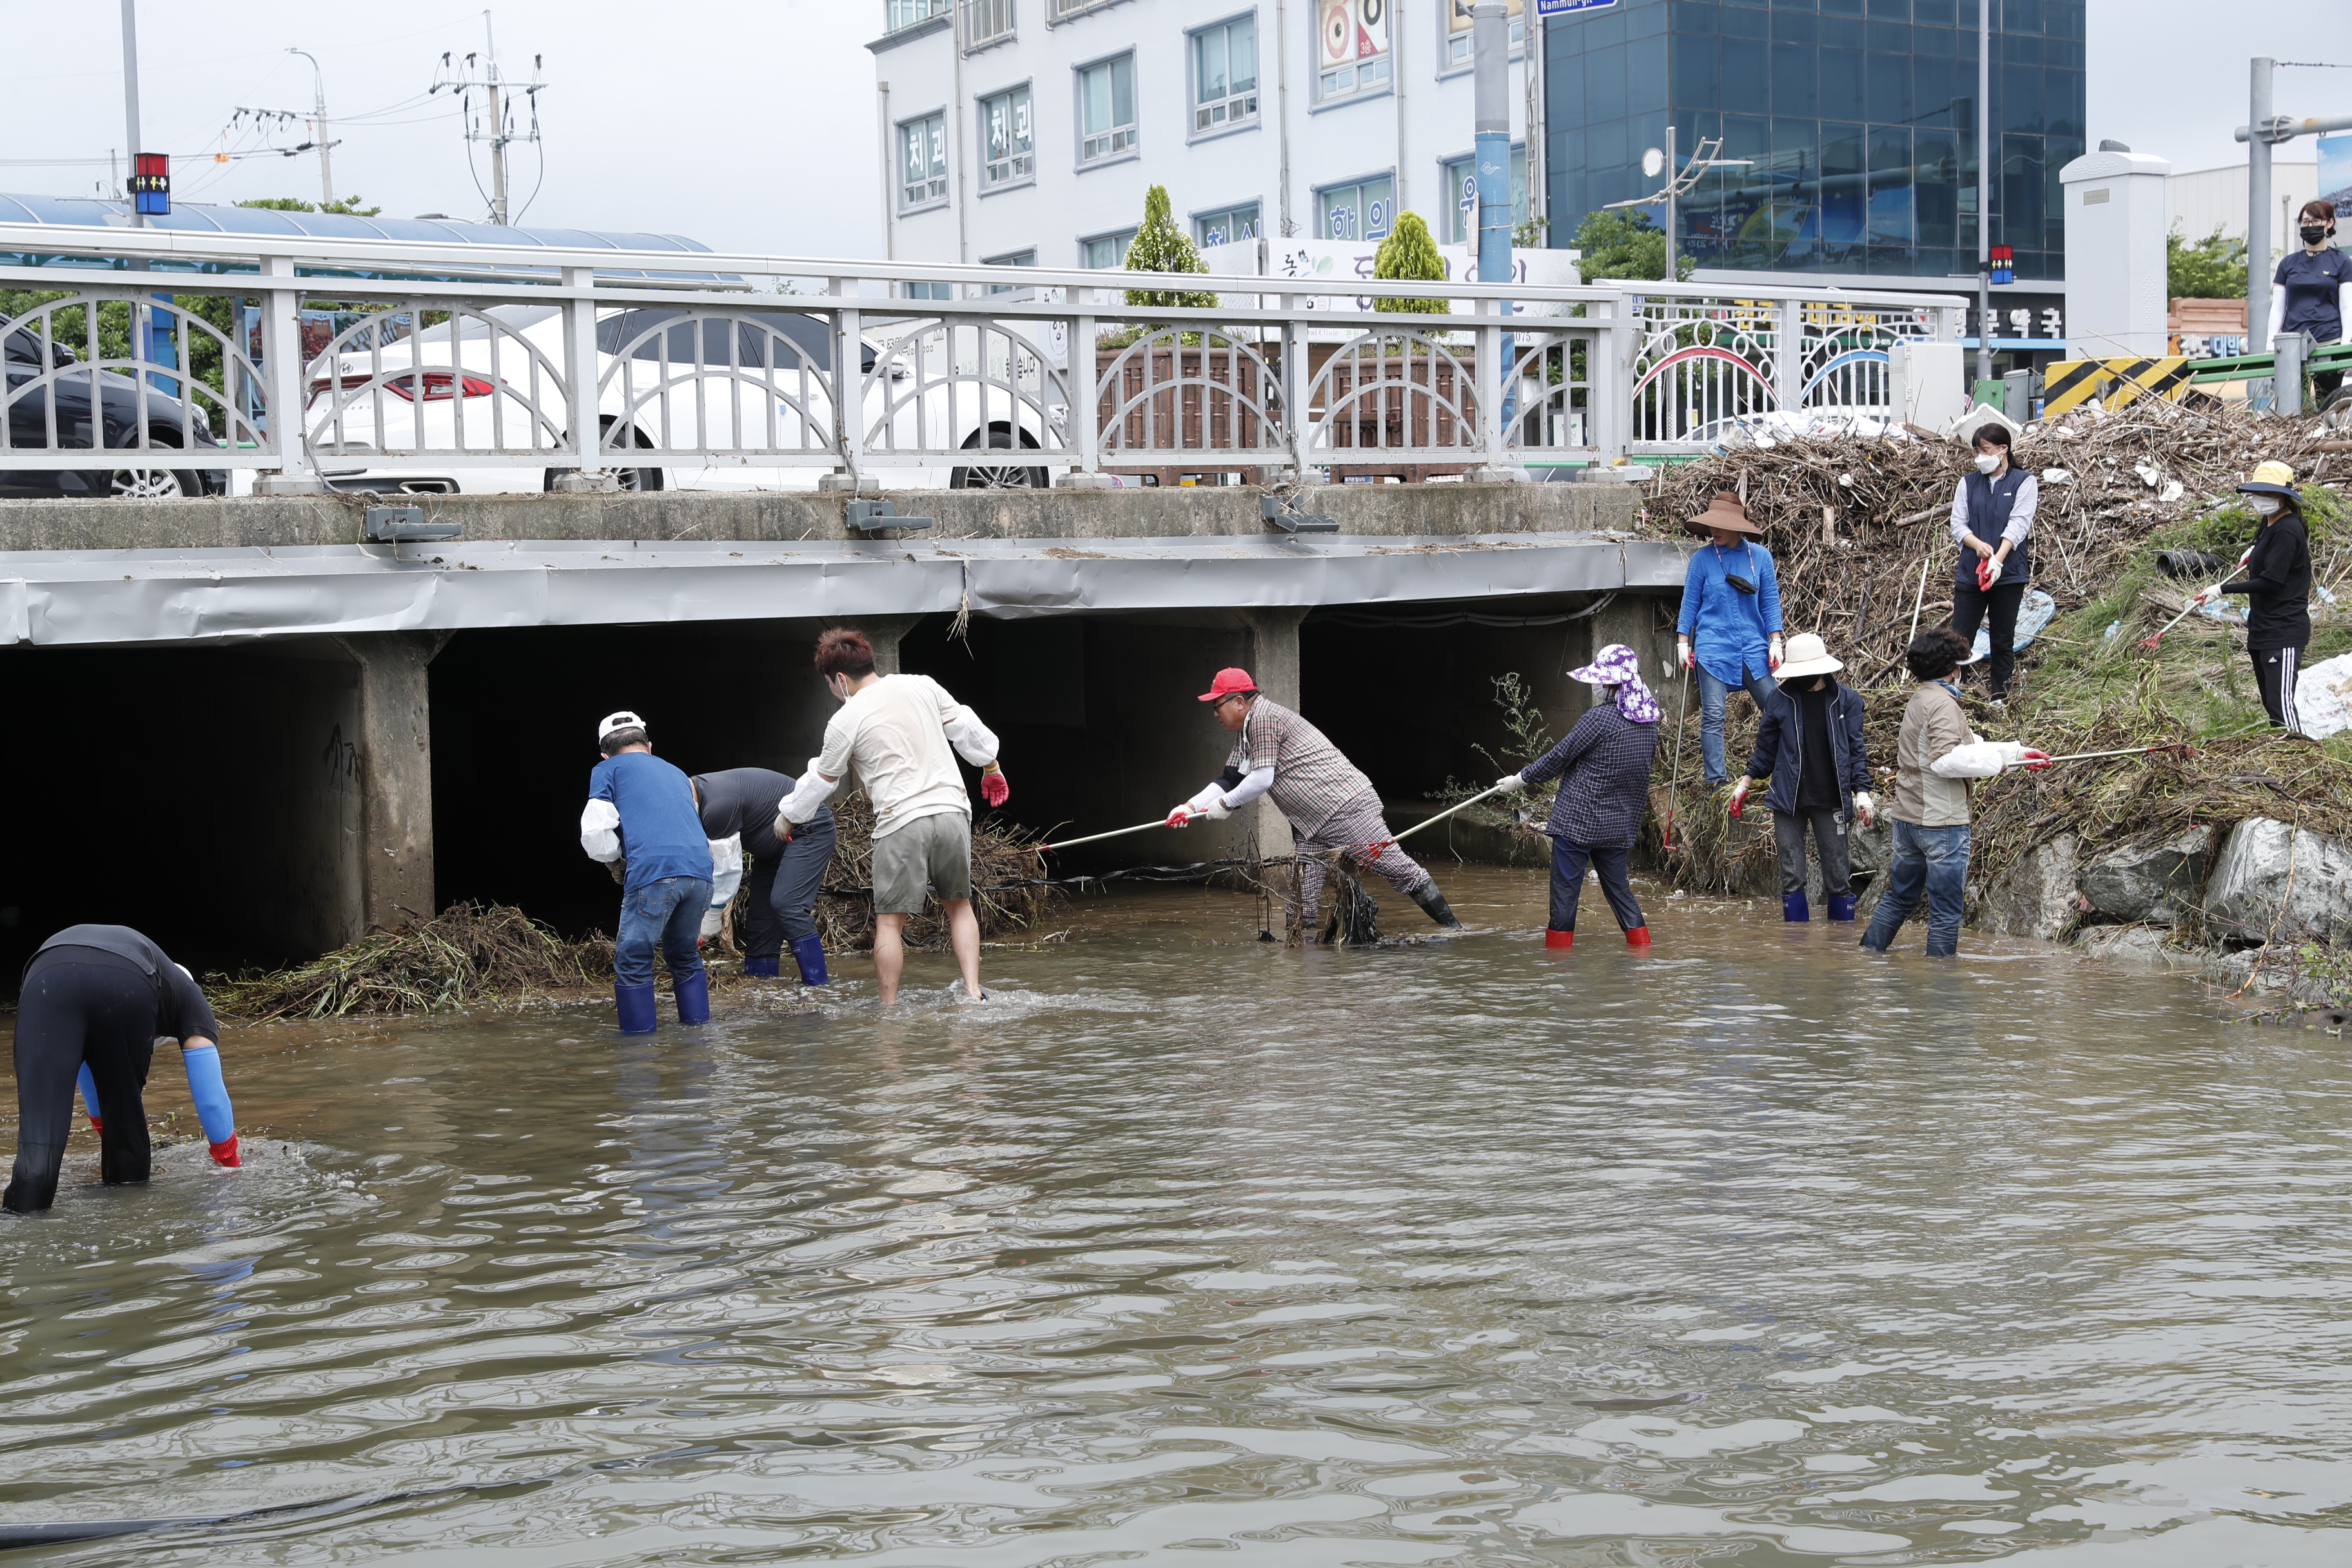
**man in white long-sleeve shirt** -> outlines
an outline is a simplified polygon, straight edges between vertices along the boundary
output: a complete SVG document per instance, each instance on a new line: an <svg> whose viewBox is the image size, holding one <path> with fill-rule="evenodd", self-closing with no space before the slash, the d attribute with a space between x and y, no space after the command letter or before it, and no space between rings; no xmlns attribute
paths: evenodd
<svg viewBox="0 0 2352 1568"><path fill-rule="evenodd" d="M1951 678L1971 646L1948 626L1919 633L1906 650L1906 662L1921 685L1906 705L1898 736L1896 782L1891 813L1894 843L1885 888L1860 946L1884 952L1924 895L1928 904L1927 957L1956 956L1970 847L1969 780L1996 776L2010 767L2045 768L2050 758L2014 742L1985 742L1969 730Z"/></svg>
<svg viewBox="0 0 2352 1568"><path fill-rule="evenodd" d="M927 893L939 897L968 994L984 1001L979 973L980 931L971 900L971 805L956 755L982 769L982 794L992 807L1003 805L1010 791L997 759L998 739L973 713L927 676L877 674L870 641L856 629L833 628L816 643L815 669L844 707L827 725L822 749L779 811L793 825L809 821L853 772L875 811L871 876L877 926L874 952L880 1003L895 1003L903 969L903 933L907 918L922 910Z"/></svg>

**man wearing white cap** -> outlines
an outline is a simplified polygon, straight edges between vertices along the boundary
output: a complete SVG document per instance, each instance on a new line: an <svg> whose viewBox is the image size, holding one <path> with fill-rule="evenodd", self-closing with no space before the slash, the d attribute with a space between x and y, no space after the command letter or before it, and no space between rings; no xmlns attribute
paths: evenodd
<svg viewBox="0 0 2352 1568"><path fill-rule="evenodd" d="M1847 824L1857 817L1866 828L1873 824L1874 808L1864 746L1863 698L1833 678L1843 664L1829 656L1822 637L1800 633L1789 639L1779 676L1780 696L1762 714L1755 752L1731 799L1730 816L1738 816L1755 780L1770 779L1766 803L1773 816L1786 921L1808 921L1805 835L1810 825L1821 868L1828 920L1851 922L1856 909L1851 881Z"/></svg>
<svg viewBox="0 0 2352 1568"><path fill-rule="evenodd" d="M697 1025L709 1019L708 983L698 949L699 928L712 896L713 858L687 774L653 755L645 721L634 712L621 710L599 721L597 740L604 759L592 771L590 797L581 817L581 843L590 858L603 863L624 862L623 900L615 940L615 995L622 1033L650 1033L657 1026L652 956L658 944L672 974L679 1022Z"/></svg>

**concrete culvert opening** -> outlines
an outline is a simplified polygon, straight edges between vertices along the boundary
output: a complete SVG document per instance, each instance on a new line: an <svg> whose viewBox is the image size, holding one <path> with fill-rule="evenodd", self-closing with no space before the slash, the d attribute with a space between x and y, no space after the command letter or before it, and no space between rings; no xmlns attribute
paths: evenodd
<svg viewBox="0 0 2352 1568"><path fill-rule="evenodd" d="M357 860L361 826L358 667L329 638L263 645L119 649L20 649L8 655L13 729L19 743L41 748L0 780L0 800L16 829L11 853L0 858L0 979L12 994L24 960L57 930L81 921L134 925L194 970L227 969L300 959L352 939L362 929Z"/></svg>

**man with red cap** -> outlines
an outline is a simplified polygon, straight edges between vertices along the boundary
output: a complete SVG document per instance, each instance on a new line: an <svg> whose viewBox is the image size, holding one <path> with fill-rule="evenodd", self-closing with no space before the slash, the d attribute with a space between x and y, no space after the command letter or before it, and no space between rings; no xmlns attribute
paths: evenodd
<svg viewBox="0 0 2352 1568"><path fill-rule="evenodd" d="M1224 729L1239 737L1223 775L1169 815L1168 826L1181 827L1196 818L1218 820L1261 796L1270 796L1293 826L1302 860L1297 918L1302 930L1313 931L1328 872L1318 854L1339 849L1354 866L1375 871L1445 928L1462 927L1429 872L1405 854L1389 835L1380 799L1371 784L1321 731L1297 713L1262 696L1246 670L1230 667L1218 672L1209 691L1200 696Z"/></svg>

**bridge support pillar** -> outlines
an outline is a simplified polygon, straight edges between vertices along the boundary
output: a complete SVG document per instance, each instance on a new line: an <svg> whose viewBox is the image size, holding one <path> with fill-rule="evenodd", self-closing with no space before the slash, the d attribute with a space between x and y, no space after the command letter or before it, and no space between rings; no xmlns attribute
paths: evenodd
<svg viewBox="0 0 2352 1568"><path fill-rule="evenodd" d="M875 616L858 618L855 623L856 627L866 634L874 649L877 672L886 675L902 673L901 645L904 637L922 618L918 616Z"/></svg>
<svg viewBox="0 0 2352 1568"><path fill-rule="evenodd" d="M357 763L361 799L360 899L363 929L390 929L436 914L431 736L427 667L446 638L432 632L344 636L337 639L359 668Z"/></svg>
<svg viewBox="0 0 2352 1568"><path fill-rule="evenodd" d="M1263 695L1296 711L1301 705L1300 626L1307 612L1302 608L1276 607L1239 611L1248 636L1247 667ZM1260 855L1270 857L1291 854L1295 840L1287 820L1268 795L1255 803L1255 833Z"/></svg>

